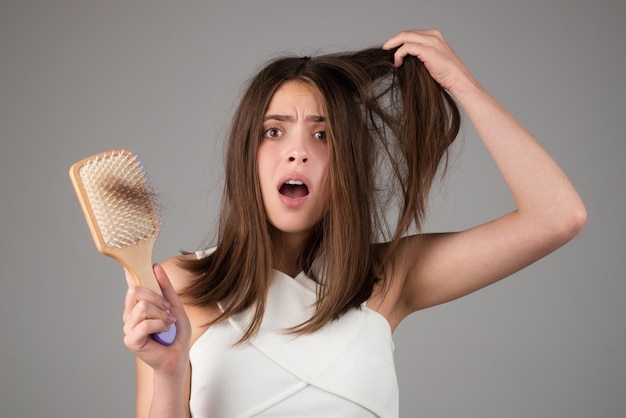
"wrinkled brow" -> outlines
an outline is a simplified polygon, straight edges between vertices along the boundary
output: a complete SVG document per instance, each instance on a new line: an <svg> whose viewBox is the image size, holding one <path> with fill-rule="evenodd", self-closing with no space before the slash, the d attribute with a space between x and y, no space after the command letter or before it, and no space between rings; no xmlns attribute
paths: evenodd
<svg viewBox="0 0 626 418"><path fill-rule="evenodd" d="M269 114L264 116L263 121L272 120L288 122L294 122L294 117L290 115ZM308 115L304 120L311 122L326 122L326 117L319 115Z"/></svg>

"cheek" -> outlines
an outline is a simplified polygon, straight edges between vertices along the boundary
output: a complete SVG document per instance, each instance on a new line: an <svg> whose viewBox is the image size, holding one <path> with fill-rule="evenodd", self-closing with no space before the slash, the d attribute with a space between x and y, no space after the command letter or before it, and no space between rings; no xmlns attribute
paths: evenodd
<svg viewBox="0 0 626 418"><path fill-rule="evenodd" d="M262 168L265 164L266 158L267 160L266 153L267 155L266 148L262 143L258 146L256 154L256 159L257 167L259 171L260 172Z"/></svg>
<svg viewBox="0 0 626 418"><path fill-rule="evenodd" d="M313 148L314 158L318 163L318 165L323 172L326 177L329 171L330 161L330 150L327 144L323 143L318 143L316 147Z"/></svg>
<svg viewBox="0 0 626 418"><path fill-rule="evenodd" d="M326 163L323 168L323 170L320 175L320 179L321 195L322 198L320 203L323 207L323 211L326 212L328 209L330 204L329 199L330 201L330 190L331 186L330 179L330 168L328 163Z"/></svg>
<svg viewBox="0 0 626 418"><path fill-rule="evenodd" d="M265 175L270 167L271 168L273 155L276 155L275 150L272 150L271 146L270 146L264 142L261 142L258 147L256 155L257 168L259 172L260 178L264 173Z"/></svg>
<svg viewBox="0 0 626 418"><path fill-rule="evenodd" d="M266 149L263 147L259 147L257 154L257 171L258 179L261 191L264 197L270 184L270 176L271 174L269 168L270 165L268 159L269 156Z"/></svg>

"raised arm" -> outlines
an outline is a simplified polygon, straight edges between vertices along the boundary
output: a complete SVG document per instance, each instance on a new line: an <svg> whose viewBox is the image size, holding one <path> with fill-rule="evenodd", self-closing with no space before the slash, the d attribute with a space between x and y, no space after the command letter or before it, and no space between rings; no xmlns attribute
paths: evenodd
<svg viewBox="0 0 626 418"><path fill-rule="evenodd" d="M497 219L462 232L418 235L405 239L395 257L394 281L399 287L393 308L397 322L411 312L458 298L510 275L548 254L566 243L580 231L586 222L586 210L578 194L560 167L523 126L510 114L477 82L438 31L402 31L383 45L387 49L398 47L395 56L395 66L401 66L404 56L411 55L418 57L437 81L454 96L470 119L512 193L517 209Z"/></svg>

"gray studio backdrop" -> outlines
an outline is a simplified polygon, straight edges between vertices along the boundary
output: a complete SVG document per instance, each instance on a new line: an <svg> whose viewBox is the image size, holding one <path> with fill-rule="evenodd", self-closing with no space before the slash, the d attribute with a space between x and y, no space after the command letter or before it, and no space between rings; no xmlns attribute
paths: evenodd
<svg viewBox="0 0 626 418"><path fill-rule="evenodd" d="M584 232L561 250L508 279L465 298L408 317L395 333L397 367L400 381L402 417L626 417L626 364L625 201L624 126L626 119L626 9L623 1L491 0L319 1L169 1L161 0L65 1L1 0L0 5L0 275L0 417L129 417L134 411L134 359L122 344L121 317L125 284L119 265L96 252L66 173L72 162L97 152L124 147L139 153L165 207L162 233L156 248L155 260L199 247L213 232L221 189L223 135L242 83L264 61L280 51L307 54L378 45L401 29L438 27L481 82L537 136L568 173L587 203L590 219ZM434 190L427 229L441 231L470 227L512 209L512 200L471 126L464 127L448 180Z"/></svg>

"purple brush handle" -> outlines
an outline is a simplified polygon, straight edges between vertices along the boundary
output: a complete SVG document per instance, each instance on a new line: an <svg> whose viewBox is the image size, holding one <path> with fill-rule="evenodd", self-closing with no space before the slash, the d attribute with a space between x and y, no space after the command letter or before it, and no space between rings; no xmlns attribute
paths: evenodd
<svg viewBox="0 0 626 418"><path fill-rule="evenodd" d="M167 346L171 345L174 341L176 336L176 324L172 322L168 331L160 332L152 334L153 339L163 345Z"/></svg>

